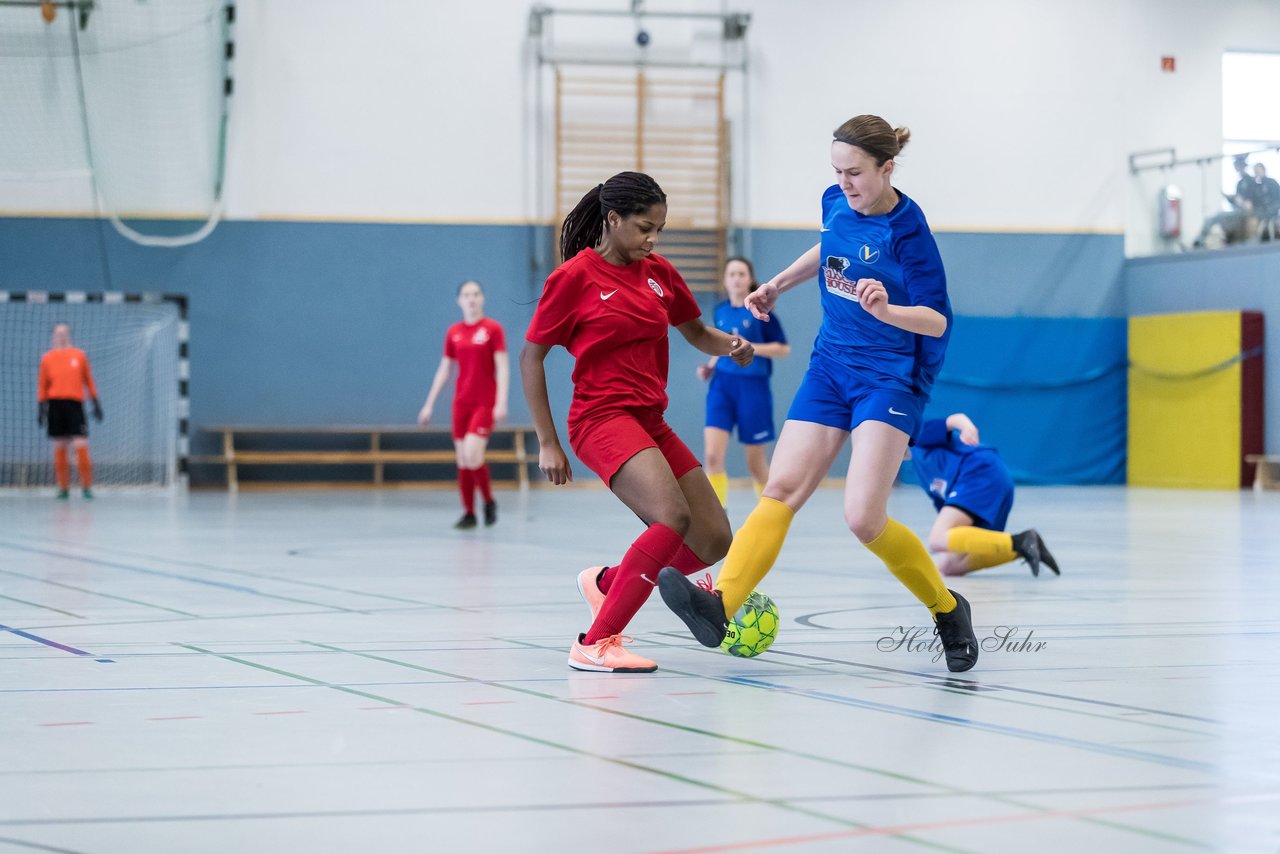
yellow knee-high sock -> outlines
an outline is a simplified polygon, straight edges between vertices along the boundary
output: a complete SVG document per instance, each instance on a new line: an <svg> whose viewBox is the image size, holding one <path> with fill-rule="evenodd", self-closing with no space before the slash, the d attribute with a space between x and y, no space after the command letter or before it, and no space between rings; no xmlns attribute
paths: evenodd
<svg viewBox="0 0 1280 854"><path fill-rule="evenodd" d="M727 473L722 472L717 474L708 474L707 478L710 483L722 506L727 508Z"/></svg>
<svg viewBox="0 0 1280 854"><path fill-rule="evenodd" d="M865 544L868 549L883 561L891 572L934 614L950 612L957 604L953 595L947 589L938 570L921 540L908 528L890 518L884 531L873 540Z"/></svg>
<svg viewBox="0 0 1280 854"><path fill-rule="evenodd" d="M970 526L960 526L949 530L947 536L947 547L949 551L967 554L967 566L971 571L995 566L1014 561L1018 556L1013 548L1012 536L1007 533L988 530Z"/></svg>
<svg viewBox="0 0 1280 854"><path fill-rule="evenodd" d="M795 513L785 503L765 497L759 503L736 534L714 586L722 592L726 616L733 617L775 562Z"/></svg>

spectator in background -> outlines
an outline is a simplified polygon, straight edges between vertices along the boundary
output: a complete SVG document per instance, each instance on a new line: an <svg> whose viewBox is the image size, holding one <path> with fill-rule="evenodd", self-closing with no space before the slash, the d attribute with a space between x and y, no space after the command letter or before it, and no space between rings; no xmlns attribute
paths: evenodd
<svg viewBox="0 0 1280 854"><path fill-rule="evenodd" d="M1251 196L1255 215L1260 221L1262 232L1269 236L1274 236L1275 221L1280 212L1280 183L1266 174L1266 167L1261 163L1255 163L1253 167L1253 186Z"/></svg>

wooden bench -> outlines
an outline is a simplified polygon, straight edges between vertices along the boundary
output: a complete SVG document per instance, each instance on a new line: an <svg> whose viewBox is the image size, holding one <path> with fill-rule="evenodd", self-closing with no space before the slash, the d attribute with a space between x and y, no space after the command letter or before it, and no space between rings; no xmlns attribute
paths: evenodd
<svg viewBox="0 0 1280 854"><path fill-rule="evenodd" d="M220 426L201 428L206 432L220 434L222 453L215 455L199 455L188 458L191 464L222 465L226 467L228 491L237 491L240 485L239 467L263 465L366 465L372 467L372 487L386 486L385 469L386 464L452 464L456 457L448 428L419 428L413 425L371 426L265 427L259 426ZM368 448L340 450L237 449L236 437L249 435L285 439L328 437L334 439L367 436ZM494 426L493 436L512 435L512 449L486 449L486 462L515 463L517 484L522 490L529 486L528 463L537 463L537 456L530 458L527 452L526 436L533 431L531 426ZM383 436L445 436L449 441L449 447L437 449L388 450L383 448ZM252 481L253 486L314 486L314 482L296 481ZM421 485L413 482L404 482L408 485ZM340 484L324 483L329 487Z"/></svg>
<svg viewBox="0 0 1280 854"><path fill-rule="evenodd" d="M1280 455L1264 455L1250 454L1245 457L1245 463L1255 464L1255 475L1253 485L1254 490L1260 492L1266 489L1280 489Z"/></svg>

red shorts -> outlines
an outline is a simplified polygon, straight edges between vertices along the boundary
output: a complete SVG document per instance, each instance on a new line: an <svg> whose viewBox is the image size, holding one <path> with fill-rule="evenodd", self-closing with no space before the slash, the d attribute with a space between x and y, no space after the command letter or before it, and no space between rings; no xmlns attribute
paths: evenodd
<svg viewBox="0 0 1280 854"><path fill-rule="evenodd" d="M494 423L493 414L493 404L454 402L452 409L452 436L454 440L460 440L470 433L486 438L491 434Z"/></svg>
<svg viewBox="0 0 1280 854"><path fill-rule="evenodd" d="M576 456L608 485L623 464L642 450L656 447L662 454L677 479L702 464L663 419L662 414L645 410L614 410L582 419L569 427L570 444Z"/></svg>

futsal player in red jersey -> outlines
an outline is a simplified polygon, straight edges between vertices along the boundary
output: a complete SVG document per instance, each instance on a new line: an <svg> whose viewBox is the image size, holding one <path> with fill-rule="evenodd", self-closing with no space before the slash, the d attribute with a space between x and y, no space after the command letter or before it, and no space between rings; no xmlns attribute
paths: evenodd
<svg viewBox="0 0 1280 854"><path fill-rule="evenodd" d="M751 343L702 324L699 307L677 270L654 250L667 217L666 196L650 175L624 171L588 192L565 220L560 238L564 262L548 277L520 356L524 389L540 444L539 467L556 486L572 481L572 473L549 408L544 360L553 346L562 345L575 357L573 398L567 421L571 449L647 527L615 566L589 568L578 575L578 588L592 611L593 623L573 642L568 660L571 669L606 672L653 672L658 665L625 649L622 631L653 591L660 570L671 566L688 576L723 558L733 538L727 516L695 456L664 421L669 354L668 326L675 326L690 344L707 355L726 356L745 366L754 353Z"/></svg>
<svg viewBox="0 0 1280 854"><path fill-rule="evenodd" d="M48 436L54 443L55 472L58 485L58 499L65 500L69 497L70 475L68 445L75 447L83 497L92 500L92 464L88 443L88 435L83 403L86 389L91 400L93 417L101 422L103 415L87 356L81 349L71 346L69 324L59 323L54 326L51 338L52 348L41 357L38 376L38 422L42 427L47 423Z"/></svg>
<svg viewBox="0 0 1280 854"><path fill-rule="evenodd" d="M418 416L418 423L424 426L429 422L436 401L456 364L458 372L452 409L452 432L456 453L459 489L464 513L454 527L461 529L476 528L475 493L479 489L484 501L484 524L489 527L497 521L497 507L493 496L485 452L494 424L506 418L508 404L509 364L504 331L497 322L483 315L484 295L479 282L468 281L459 286L457 300L463 314L463 321L450 325L445 338L444 353L425 402Z"/></svg>

